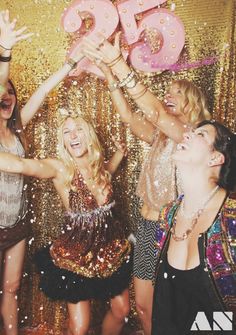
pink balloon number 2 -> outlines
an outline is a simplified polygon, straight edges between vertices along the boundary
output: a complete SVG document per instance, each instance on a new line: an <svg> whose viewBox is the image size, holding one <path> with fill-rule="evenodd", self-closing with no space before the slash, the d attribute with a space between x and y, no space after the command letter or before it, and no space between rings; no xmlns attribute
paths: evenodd
<svg viewBox="0 0 236 335"><path fill-rule="evenodd" d="M119 22L119 18L118 13L116 7L112 4L110 0L77 0L72 3L68 9L66 9L62 17L62 24L66 32L72 33L74 32L78 32L83 29L83 18L89 15L93 20L93 24L89 32L86 32L84 35L91 37L95 42L97 38L96 35L99 32L103 34L106 38L110 37L115 30ZM94 65L87 59L82 59L75 70L71 71L70 75L77 76L81 74L84 71L93 73L101 77L104 77L100 69ZM80 48L81 40L79 39L74 43L69 51L68 57L70 57Z"/></svg>
<svg viewBox="0 0 236 335"><path fill-rule="evenodd" d="M166 9L156 7L167 1L165 0L123 0L119 1L116 8L110 0L75 0L64 13L62 19L62 23L66 32L82 32L83 16L88 15L93 18L93 24L89 32L84 33L96 41L96 35L99 31L107 38L111 36L115 30L120 20L127 43L130 47L129 55L132 66L137 69L146 72L153 72L162 71L169 68L176 63L185 42L185 36L184 27L180 19L172 12ZM87 59L83 59L78 65L77 69L71 72L72 76L78 75L84 71L90 72L103 77L102 72ZM80 38L72 46L69 52L69 56L72 56L74 52L80 48ZM135 20L138 14L143 15L140 21Z"/></svg>

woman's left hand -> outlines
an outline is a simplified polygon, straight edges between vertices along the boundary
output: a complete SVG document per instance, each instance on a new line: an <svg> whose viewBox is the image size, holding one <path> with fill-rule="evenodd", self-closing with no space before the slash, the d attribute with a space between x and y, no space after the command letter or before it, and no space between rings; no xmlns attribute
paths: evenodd
<svg viewBox="0 0 236 335"><path fill-rule="evenodd" d="M27 39L33 35L33 33L24 33L27 28L25 26L17 30L15 28L16 23L17 19L13 19L10 23L9 13L8 9L0 12L0 45L3 49L7 50L11 50L12 48L18 41Z"/></svg>
<svg viewBox="0 0 236 335"><path fill-rule="evenodd" d="M105 39L103 35L99 34L100 42L95 42L90 39L86 37L83 38L82 47L82 52L83 52L85 56L94 58L95 59L99 61L100 60L107 64L111 63L115 59L121 54L120 45L120 36L121 32L118 32L115 37L115 41L113 45Z"/></svg>

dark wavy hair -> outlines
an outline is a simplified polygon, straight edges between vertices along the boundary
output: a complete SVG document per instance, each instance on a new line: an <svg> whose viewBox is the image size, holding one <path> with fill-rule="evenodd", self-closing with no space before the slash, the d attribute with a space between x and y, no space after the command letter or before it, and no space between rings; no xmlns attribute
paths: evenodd
<svg viewBox="0 0 236 335"><path fill-rule="evenodd" d="M26 139L24 134L19 107L18 104L17 95L15 87L11 80L7 80L10 85L12 89L16 99L16 102L11 116L8 120L7 122L7 126L20 140L25 150L27 149Z"/></svg>
<svg viewBox="0 0 236 335"><path fill-rule="evenodd" d="M200 127L206 125L210 125L214 127L216 132L216 136L213 145L214 149L224 155L225 160L220 170L218 181L218 185L223 188L229 192L233 192L236 191L236 135L225 126L217 121L211 120L205 120L200 122L197 127Z"/></svg>

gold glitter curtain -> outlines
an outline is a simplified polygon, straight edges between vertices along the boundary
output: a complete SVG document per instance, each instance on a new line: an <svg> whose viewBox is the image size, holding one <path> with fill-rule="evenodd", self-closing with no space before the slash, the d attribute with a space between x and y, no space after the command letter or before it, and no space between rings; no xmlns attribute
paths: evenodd
<svg viewBox="0 0 236 335"><path fill-rule="evenodd" d="M191 64L195 62L199 64L204 60L210 57L217 57L214 64L190 68L175 73L166 72L154 75L142 75L143 82L148 85L157 96L162 97L166 86L172 79L185 78L192 80L204 90L208 98L210 109L213 113L215 119L222 121L236 131L235 117L236 97L236 59L235 40L236 2L232 0L177 0L167 1L165 7L169 9L175 4L175 12L183 21L186 33L186 43L180 59L180 63ZM69 89L67 83L61 84L48 96L39 113L27 128L27 132L31 156L43 157L56 155L57 135L55 130L60 118L57 111L59 107L67 106L78 109L86 116L90 117L95 125L105 150L107 158L111 155L113 149L111 135L119 136L127 141L129 152L128 159L124 162L115 177L115 191L118 198L124 222L128 230L135 230L139 204L135 194L135 189L140 169L140 163L148 149L145 144L133 137L129 130L122 125L119 118L113 109L108 91L104 82L92 75L84 75L73 81ZM8 8L12 18L17 16L19 26L26 25L29 31L36 33L31 40L19 43L14 49L11 67L11 76L17 87L19 101L22 106L36 88L52 73L62 65L70 42L70 36L63 31L60 21L64 8L69 6L73 2L68 0L1 0L0 10ZM29 250L26 262L20 302L20 320L22 325L33 326L46 324L56 334L61 334L66 315L66 309L64 304L54 303L49 302L38 289L38 279L31 261L31 255L36 249L57 236L62 222L62 205L56 194L50 181L40 181L34 180L29 182L30 188L30 200L33 212L29 218L32 224L32 237L29 242ZM93 309L92 328L95 329L101 320L103 312L99 304L94 304ZM133 312L129 324L136 326ZM91 334L100 334L95 330L91 330ZM44 334L50 334L48 329Z"/></svg>

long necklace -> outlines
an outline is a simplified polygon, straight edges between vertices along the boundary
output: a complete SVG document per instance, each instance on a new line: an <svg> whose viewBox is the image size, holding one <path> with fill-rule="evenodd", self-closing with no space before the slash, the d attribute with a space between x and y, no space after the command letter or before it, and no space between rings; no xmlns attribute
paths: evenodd
<svg viewBox="0 0 236 335"><path fill-rule="evenodd" d="M181 204L183 203L183 199L182 202L180 205L181 214L186 218L191 218L191 224L189 228L180 236L176 235L175 229L176 227L176 217L175 215L173 225L171 229L171 233L173 238L176 242L182 241L188 238L188 237L193 230L197 223L200 216L204 211L206 207L206 206L213 197L217 192L219 190L219 186L217 185L208 195L207 197L201 206L195 211L191 213L191 216L187 216L182 213L184 213L183 208L181 211Z"/></svg>

